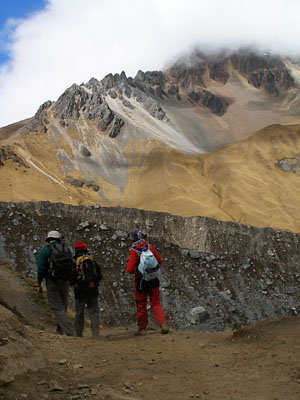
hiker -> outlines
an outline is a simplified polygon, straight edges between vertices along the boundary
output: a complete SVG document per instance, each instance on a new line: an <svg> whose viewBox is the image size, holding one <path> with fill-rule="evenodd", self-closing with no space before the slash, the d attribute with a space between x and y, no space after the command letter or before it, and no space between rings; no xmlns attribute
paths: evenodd
<svg viewBox="0 0 300 400"><path fill-rule="evenodd" d="M47 245L41 249L38 259L37 270L38 293L42 295L42 282L44 278L46 280L46 284L48 301L54 313L57 324L57 333L62 334L64 333L69 336L75 336L75 330L71 320L70 319L67 314L69 287L69 281L72 276L74 265L74 261L72 257L72 250L61 242L61 234L57 231L50 231L47 235L46 239Z"/></svg>
<svg viewBox="0 0 300 400"><path fill-rule="evenodd" d="M89 253L88 246L79 240L75 245L75 257L76 265L72 281L72 285L74 285L75 305L75 309L76 313L75 318L75 328L77 337L82 337L84 328L84 319L85 307L87 307L91 325L92 337L97 339L99 336L99 310L98 299L99 293L98 288L101 277L101 271L99 266Z"/></svg>
<svg viewBox="0 0 300 400"><path fill-rule="evenodd" d="M129 260L126 269L130 274L135 274L135 283L134 290L137 307L137 317L138 331L136 332L136 336L145 335L148 322L147 300L149 295L150 301L150 305L153 311L156 320L161 329L161 334L167 334L169 330L166 317L160 302L160 296L159 281L158 277L159 273L154 274L155 278L153 279L144 278L142 274L139 270L140 267L141 255L143 251L150 250L155 257L155 263L157 266L153 269L159 272L159 267L162 263L162 259L154 247L146 242L146 234L139 229L133 229L130 234L129 238L133 243L130 251Z"/></svg>

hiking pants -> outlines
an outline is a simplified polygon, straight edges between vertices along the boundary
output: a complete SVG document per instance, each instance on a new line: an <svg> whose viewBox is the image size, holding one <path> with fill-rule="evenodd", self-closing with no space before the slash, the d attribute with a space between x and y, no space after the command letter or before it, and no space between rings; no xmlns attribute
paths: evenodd
<svg viewBox="0 0 300 400"><path fill-rule="evenodd" d="M59 281L61 282L51 284L47 286L47 293L48 301L53 311L56 318L56 323L61 329L64 333L70 336L75 336L75 330L71 320L70 319L67 314L68 301L69 283L68 281Z"/></svg>
<svg viewBox="0 0 300 400"><path fill-rule="evenodd" d="M83 297L79 299L75 299L75 309L76 313L75 318L75 325L76 335L81 337L83 333L84 327L84 321L85 305L87 308L91 325L92 336L96 338L99 334L99 314L98 295L91 297Z"/></svg>
<svg viewBox="0 0 300 400"><path fill-rule="evenodd" d="M148 292L140 292L135 289L135 295L137 307L137 321L139 329L146 329L148 324L148 319L147 300L149 294L150 301L150 305L153 311L155 319L159 326L163 323L167 322L166 317L160 302L160 291L159 286L152 288L150 288Z"/></svg>

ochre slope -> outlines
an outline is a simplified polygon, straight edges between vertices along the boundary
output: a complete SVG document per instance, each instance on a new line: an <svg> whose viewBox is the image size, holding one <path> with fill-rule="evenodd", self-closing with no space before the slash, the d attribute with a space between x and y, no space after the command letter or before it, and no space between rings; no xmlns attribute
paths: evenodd
<svg viewBox="0 0 300 400"><path fill-rule="evenodd" d="M149 210L163 211L185 216L196 215L210 215L214 217L223 219L226 217L223 211L218 208L218 199L213 190L213 182L203 176L201 166L202 160L198 157L190 157L176 150L172 150L158 142L152 144L142 166L139 166L140 159L136 159L135 164L129 169L129 182L125 189L122 199L122 205L128 207L142 208Z"/></svg>
<svg viewBox="0 0 300 400"><path fill-rule="evenodd" d="M2 144L10 147L24 164L16 163L9 158L0 169L0 178L2 185L0 201L36 201L45 200L75 204L111 206L119 206L166 212L184 216L207 216L223 220L229 220L261 227L269 226L283 230L300 231L300 172L287 172L281 168L279 161L285 159L300 164L300 124L289 125L272 125L236 143L206 154L190 156L169 147L158 141L139 140L135 137L126 144L122 158L127 159L127 164L120 170L113 165L107 167L107 174L112 173L114 177L127 176L122 188L117 183L109 182L99 174L96 181L94 176L90 176L101 190L95 191L85 185L78 187L70 183L68 176L77 179L88 179L78 169L71 136L59 138L59 152L56 138L48 132L43 135L38 134L3 140ZM68 161L58 155L63 151L68 157Z"/></svg>
<svg viewBox="0 0 300 400"><path fill-rule="evenodd" d="M300 172L286 172L280 166L278 161L288 158L295 161L299 159L300 149L300 125L296 124L289 125L274 125L267 127L237 143L223 148L202 157L204 164L204 175L216 185L220 201L219 205L234 221L259 226L270 226L282 229L288 229L299 232L300 228L300 217L299 213L300 203Z"/></svg>

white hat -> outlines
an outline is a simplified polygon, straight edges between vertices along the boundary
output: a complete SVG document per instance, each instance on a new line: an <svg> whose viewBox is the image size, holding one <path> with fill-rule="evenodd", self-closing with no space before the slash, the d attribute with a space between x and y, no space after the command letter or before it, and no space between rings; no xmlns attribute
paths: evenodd
<svg viewBox="0 0 300 400"><path fill-rule="evenodd" d="M50 240L51 239L60 239L61 237L60 233L57 231L49 231L45 240L46 242Z"/></svg>

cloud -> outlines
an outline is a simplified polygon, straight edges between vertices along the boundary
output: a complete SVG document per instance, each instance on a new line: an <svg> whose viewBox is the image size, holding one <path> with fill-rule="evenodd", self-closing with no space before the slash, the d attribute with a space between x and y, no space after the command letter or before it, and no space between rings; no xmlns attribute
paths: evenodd
<svg viewBox="0 0 300 400"><path fill-rule="evenodd" d="M32 116L43 102L49 100L56 100L63 91L72 84L86 82L92 77L101 79L108 73L120 73L123 69L128 76L134 76L139 69L146 70L162 69L171 60L197 45L216 49L224 47L236 49L242 46L255 46L263 50L283 55L300 56L298 40L300 33L300 26L298 19L300 12L300 2L296 0L253 0L249 3L238 0L216 0L212 2L205 0L84 0L48 0L45 10L32 15L29 19L15 21L9 37L0 32L0 47L9 47L10 60L0 67L0 127Z"/></svg>

